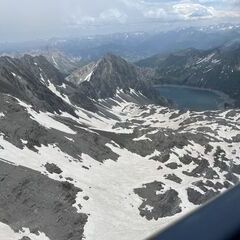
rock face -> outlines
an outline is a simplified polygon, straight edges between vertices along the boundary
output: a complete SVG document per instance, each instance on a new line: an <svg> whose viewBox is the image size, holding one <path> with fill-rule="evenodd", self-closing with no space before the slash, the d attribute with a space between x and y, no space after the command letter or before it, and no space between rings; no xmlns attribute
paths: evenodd
<svg viewBox="0 0 240 240"><path fill-rule="evenodd" d="M73 113L72 109L60 98L56 97L56 95L48 88L49 84L54 84L57 86L61 86L64 82L64 78L62 74L56 69L43 57L33 57L26 55L19 59L7 57L0 57L0 79L1 93L9 94L18 98L23 101L27 102L37 109L42 110L46 110L52 112L59 112L59 110L66 111Z"/></svg>
<svg viewBox="0 0 240 240"><path fill-rule="evenodd" d="M212 50L200 51L202 50L189 49L172 54L166 57L160 56L156 56L142 61L137 64L144 66L152 67L156 69L156 73L152 80L156 83L166 84L179 84L219 90L229 95L237 101L237 105L240 106L240 85L239 81L240 75L240 42L230 42L223 46Z"/></svg>
<svg viewBox="0 0 240 240"><path fill-rule="evenodd" d="M172 216L182 211L180 206L181 200L178 196L178 192L172 189L170 189L162 193L161 192L164 188L162 183L158 182L147 183L143 188L133 190L142 198L145 199L144 201L139 208L140 214L142 216L144 216L149 220L155 219L156 220L163 217Z"/></svg>
<svg viewBox="0 0 240 240"><path fill-rule="evenodd" d="M17 239L65 240L70 239L104 240L117 239L121 240L138 239L145 239L158 230L238 183L240 176L240 126L239 122L240 110L234 109L225 111L193 112L185 112L154 104L154 99L151 87L147 87L139 75L138 69L120 58L109 55L94 65L92 75L87 74L91 66L79 71L89 78L84 81L66 80L62 74L44 58L26 56L17 60L6 57L0 58L0 229L0 235L7 239L13 236Z"/></svg>
<svg viewBox="0 0 240 240"><path fill-rule="evenodd" d="M164 100L160 98L160 97L156 90L149 85L144 82L139 75L140 73L134 65L130 64L123 59L112 54L108 54L97 62L95 63L91 63L76 71L66 79L73 83L78 85L83 93L94 99L99 99L113 97L116 93L117 89L121 89L126 92L132 89L139 91L150 99L160 102L163 104Z"/></svg>
<svg viewBox="0 0 240 240"><path fill-rule="evenodd" d="M0 181L1 196L0 197L0 221L12 227L16 231L18 231L25 227L29 229L32 233L44 232L51 239L57 239L61 240L70 239L80 239L83 237L84 227L87 221L87 215L80 213L72 206L76 201L76 194L81 190L76 188L71 184L67 182L62 182L54 181L44 176L39 173L23 167L17 167L1 162Z"/></svg>
<svg viewBox="0 0 240 240"><path fill-rule="evenodd" d="M82 63L80 58L75 58L64 54L59 51L49 51L47 52L43 52L43 57L44 55L51 64L55 67L62 73L65 75L69 75L70 74L75 70L80 67Z"/></svg>

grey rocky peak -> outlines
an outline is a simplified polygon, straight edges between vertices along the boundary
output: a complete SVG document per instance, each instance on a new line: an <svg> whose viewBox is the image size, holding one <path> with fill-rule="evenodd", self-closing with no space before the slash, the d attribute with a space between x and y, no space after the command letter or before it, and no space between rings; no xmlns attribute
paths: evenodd
<svg viewBox="0 0 240 240"><path fill-rule="evenodd" d="M162 99L154 88L148 83L147 85L146 83L141 75L142 74L137 67L120 57L116 56L112 54L108 54L95 63L91 63L77 70L71 75L67 78L67 80L79 86L81 92L94 99L102 99L112 97L116 94L117 90L122 90L128 93L131 89L141 93L146 96L154 102L160 102L164 105L164 99Z"/></svg>

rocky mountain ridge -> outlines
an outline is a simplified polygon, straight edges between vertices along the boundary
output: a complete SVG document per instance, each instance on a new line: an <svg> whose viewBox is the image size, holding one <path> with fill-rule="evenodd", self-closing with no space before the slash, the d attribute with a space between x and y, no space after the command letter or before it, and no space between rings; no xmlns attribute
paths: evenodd
<svg viewBox="0 0 240 240"><path fill-rule="evenodd" d="M164 100L160 98L159 94L155 89L151 87L151 84L147 84L141 76L141 74L138 68L132 64L129 63L125 60L112 54L107 54L106 56L96 62L93 62L75 71L69 76L65 79L68 81L76 85L80 86L81 90L86 92L85 94L89 95L90 98L97 99L113 97L115 94L117 89L121 89L124 91L128 91L132 89L139 91L149 98L157 102L164 104Z"/></svg>
<svg viewBox="0 0 240 240"><path fill-rule="evenodd" d="M94 240L120 239L118 240L144 239L235 185L239 182L240 176L240 111L235 109L201 112L181 111L155 104L140 88L146 84L137 77L137 68L114 56L108 56L102 60L89 78L82 82L71 82L43 57L34 57L26 56L21 59L14 59L6 57L0 59L0 192L0 239L33 240L77 240L81 239Z"/></svg>

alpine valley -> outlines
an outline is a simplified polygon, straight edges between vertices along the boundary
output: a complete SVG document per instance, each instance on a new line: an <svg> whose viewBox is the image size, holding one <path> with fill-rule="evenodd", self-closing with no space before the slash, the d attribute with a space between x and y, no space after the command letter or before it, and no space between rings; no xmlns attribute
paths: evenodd
<svg viewBox="0 0 240 240"><path fill-rule="evenodd" d="M209 50L189 49L167 55L156 56L143 60L135 65L115 55L108 54L83 66L76 61L70 60L60 54L50 57L25 55L17 58L6 56L0 57L0 239L9 240L132 240L145 239L238 183L240 176L240 110L236 108L239 104L240 78L240 54L238 42ZM201 112L174 109L168 100L162 97L153 85L157 83L180 84L214 89L224 92L236 101L235 106ZM65 66L65 71L60 70Z"/></svg>

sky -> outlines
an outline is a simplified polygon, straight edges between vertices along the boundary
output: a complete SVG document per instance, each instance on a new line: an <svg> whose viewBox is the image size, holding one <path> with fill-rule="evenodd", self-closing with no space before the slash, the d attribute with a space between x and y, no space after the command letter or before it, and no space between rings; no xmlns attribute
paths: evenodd
<svg viewBox="0 0 240 240"><path fill-rule="evenodd" d="M185 26L189 26L200 23L204 25L222 22L240 22L240 0L0 0L0 41L14 41L40 39L45 39L55 37L79 37L85 35L102 34L114 32L141 31L160 30Z"/></svg>

